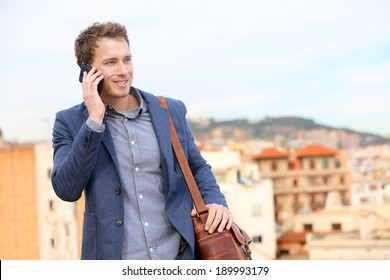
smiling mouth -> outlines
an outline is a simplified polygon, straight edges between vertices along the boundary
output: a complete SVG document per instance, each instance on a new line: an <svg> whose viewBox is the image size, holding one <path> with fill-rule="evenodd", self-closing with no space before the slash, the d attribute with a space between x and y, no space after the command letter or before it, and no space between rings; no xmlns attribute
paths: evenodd
<svg viewBox="0 0 390 280"><path fill-rule="evenodd" d="M124 81L114 81L115 84L119 86L125 86L126 85L128 81L126 80Z"/></svg>

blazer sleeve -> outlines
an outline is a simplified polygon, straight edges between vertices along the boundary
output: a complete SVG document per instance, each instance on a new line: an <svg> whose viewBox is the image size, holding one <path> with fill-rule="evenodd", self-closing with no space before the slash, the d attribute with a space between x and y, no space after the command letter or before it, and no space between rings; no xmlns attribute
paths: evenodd
<svg viewBox="0 0 390 280"><path fill-rule="evenodd" d="M223 205L227 208L227 203L225 197L222 193L210 166L203 157L195 142L186 117L187 111L185 105L181 101L175 100L174 102L176 106L172 106L173 104L169 107L178 135L191 170L198 187L205 203L206 204L214 203Z"/></svg>
<svg viewBox="0 0 390 280"><path fill-rule="evenodd" d="M79 199L84 189L87 184L97 160L97 152L103 136L103 133L94 132L87 127L84 119L80 117L76 119L75 112L64 111L66 112L57 112L53 130L53 140L52 138L54 152L53 159L53 170L51 179L54 190L58 197L66 201L75 201Z"/></svg>

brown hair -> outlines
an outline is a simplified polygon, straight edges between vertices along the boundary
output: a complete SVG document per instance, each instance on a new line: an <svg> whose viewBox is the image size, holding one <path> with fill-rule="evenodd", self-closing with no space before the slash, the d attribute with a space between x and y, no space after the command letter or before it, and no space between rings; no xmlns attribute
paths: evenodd
<svg viewBox="0 0 390 280"><path fill-rule="evenodd" d="M96 46L97 48L97 41L102 38L124 38L129 46L129 41L126 28L122 25L117 23L111 22L102 23L96 22L91 25L85 30L81 31L79 35L75 41L75 55L77 59L77 63L80 67L83 63L87 64L91 64L93 62L95 51Z"/></svg>

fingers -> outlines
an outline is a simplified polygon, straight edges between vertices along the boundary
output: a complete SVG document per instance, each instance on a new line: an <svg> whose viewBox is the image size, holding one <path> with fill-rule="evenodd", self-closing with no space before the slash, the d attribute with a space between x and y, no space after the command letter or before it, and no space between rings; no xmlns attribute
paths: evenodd
<svg viewBox="0 0 390 280"><path fill-rule="evenodd" d="M105 106L98 93L97 90L99 82L104 78L100 71L96 71L94 66L88 73L86 72L83 73L83 81L82 85L83 97L85 104L88 110L89 116L91 119L100 124L102 124L105 111Z"/></svg>
<svg viewBox="0 0 390 280"><path fill-rule="evenodd" d="M206 220L205 230L209 232L209 233L213 233L216 229L218 232L222 232L225 228L228 230L232 227L233 222L233 218L232 214L229 209L228 209L222 205L213 204L209 204L205 206L207 206L209 210L209 213L207 221Z"/></svg>
<svg viewBox="0 0 390 280"><path fill-rule="evenodd" d="M82 85L83 89L83 93L84 97L89 96L87 95L95 94L96 95L99 82L104 78L100 71L98 71L94 66L87 74L86 70L83 74L83 81Z"/></svg>
<svg viewBox="0 0 390 280"><path fill-rule="evenodd" d="M196 210L194 209L192 209L191 214L192 217L196 216Z"/></svg>

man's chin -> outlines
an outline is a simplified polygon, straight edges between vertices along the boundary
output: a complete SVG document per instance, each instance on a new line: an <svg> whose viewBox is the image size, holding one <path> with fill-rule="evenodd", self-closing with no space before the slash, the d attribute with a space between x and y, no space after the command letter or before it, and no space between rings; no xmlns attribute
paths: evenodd
<svg viewBox="0 0 390 280"><path fill-rule="evenodd" d="M130 87L127 88L119 89L117 89L108 91L110 96L115 97L122 97L128 95L130 91Z"/></svg>

